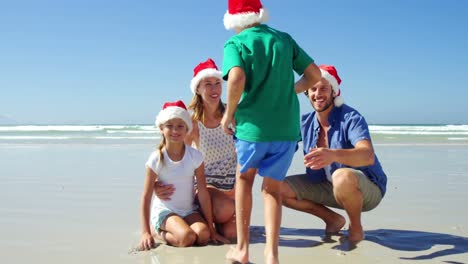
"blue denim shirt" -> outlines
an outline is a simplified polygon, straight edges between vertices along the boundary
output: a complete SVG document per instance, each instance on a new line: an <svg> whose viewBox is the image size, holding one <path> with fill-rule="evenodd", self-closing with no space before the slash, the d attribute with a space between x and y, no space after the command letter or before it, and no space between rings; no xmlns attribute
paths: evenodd
<svg viewBox="0 0 468 264"><path fill-rule="evenodd" d="M366 139L371 140L368 126L363 116L358 111L345 104L340 107L334 107L330 113L329 120L330 127L328 133L329 149L353 149L357 142ZM303 115L301 119L301 130L304 155L309 152L309 149L315 147L317 143L320 127L315 111ZM374 165L361 167L354 167L362 172L374 183L380 188L383 197L386 191L387 178L376 155ZM328 180L324 169L314 170L306 167L306 173L309 175L312 182L320 182ZM334 162L329 166L331 175L336 169L350 167L339 163Z"/></svg>

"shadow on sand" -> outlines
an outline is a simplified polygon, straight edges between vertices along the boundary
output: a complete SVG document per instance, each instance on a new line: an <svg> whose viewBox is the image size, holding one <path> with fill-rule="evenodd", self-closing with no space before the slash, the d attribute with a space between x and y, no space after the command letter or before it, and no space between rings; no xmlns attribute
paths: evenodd
<svg viewBox="0 0 468 264"><path fill-rule="evenodd" d="M468 253L468 238L448 234L418 231L405 230L383 229L365 230L365 240L373 242L394 250L405 251L422 251L430 249L437 245L446 245L452 248L435 251L428 254L410 258L402 257L399 259L412 260L426 260L449 255ZM350 251L356 248L356 245L351 244L346 238L347 232L343 231L338 234L325 235L323 229L303 229L282 227L280 230L280 246L301 248L302 247L315 247L324 244L339 242L339 245L332 248L343 251ZM251 243L265 243L264 226L251 226ZM307 238L297 238L302 236L311 237L320 237L320 241ZM459 262L447 262L455 264Z"/></svg>

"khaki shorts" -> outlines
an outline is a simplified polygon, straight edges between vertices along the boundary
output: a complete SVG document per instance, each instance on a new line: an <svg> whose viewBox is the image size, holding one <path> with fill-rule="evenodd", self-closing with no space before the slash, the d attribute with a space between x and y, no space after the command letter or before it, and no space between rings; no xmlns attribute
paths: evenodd
<svg viewBox="0 0 468 264"><path fill-rule="evenodd" d="M306 174L299 174L286 177L285 181L296 194L298 200L309 200L322 205L335 208L344 209L337 202L334 196L332 184L328 181L317 183L313 183L307 178L311 177ZM363 196L363 206L362 211L365 212L373 209L380 203L382 196L380 188L375 184L369 180L367 176L361 171L353 169L349 169L359 178L359 188Z"/></svg>

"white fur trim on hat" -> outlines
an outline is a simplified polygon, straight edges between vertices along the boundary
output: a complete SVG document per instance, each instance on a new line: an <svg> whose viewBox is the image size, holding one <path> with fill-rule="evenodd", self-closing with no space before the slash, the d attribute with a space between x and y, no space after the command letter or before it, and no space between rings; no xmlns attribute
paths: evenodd
<svg viewBox="0 0 468 264"><path fill-rule="evenodd" d="M258 13L251 12L247 13L230 14L228 10L226 12L223 19L224 25L227 30L239 28L244 28L250 25L257 23L263 23L267 21L268 21L269 16L268 12L265 8L261 8Z"/></svg>
<svg viewBox="0 0 468 264"><path fill-rule="evenodd" d="M334 103L336 107L340 107L342 104L343 106L344 100L342 96L336 96L334 99Z"/></svg>
<svg viewBox="0 0 468 264"><path fill-rule="evenodd" d="M179 118L183 120L187 125L189 134L192 130L192 120L188 111L180 107L176 106L170 106L160 111L156 118L155 123L156 127L160 128L159 127L168 121L175 118Z"/></svg>
<svg viewBox="0 0 468 264"><path fill-rule="evenodd" d="M222 72L213 68L208 68L199 72L196 76L192 78L190 85L191 90L193 94L196 94L196 90L198 86L200 81L205 78L211 77L215 77L221 80L222 80Z"/></svg>
<svg viewBox="0 0 468 264"><path fill-rule="evenodd" d="M322 76L325 79L329 82L336 96L335 95L334 102L335 106L339 107L340 106L344 103L344 100L340 94L340 87L335 77L328 72L322 69L320 69Z"/></svg>

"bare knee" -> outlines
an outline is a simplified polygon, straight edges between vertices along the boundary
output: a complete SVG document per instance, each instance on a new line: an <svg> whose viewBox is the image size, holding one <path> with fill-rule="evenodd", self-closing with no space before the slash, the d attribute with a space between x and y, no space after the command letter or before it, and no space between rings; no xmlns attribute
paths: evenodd
<svg viewBox="0 0 468 264"><path fill-rule="evenodd" d="M173 243L173 246L180 247L189 247L194 245L197 239L197 235L193 230L189 229L190 230L185 231L181 234L177 236L175 236L175 243Z"/></svg>
<svg viewBox="0 0 468 264"><path fill-rule="evenodd" d="M243 185L246 187L252 186L254 182L255 176L257 172L257 169L251 168L247 170L247 171L243 173L237 172L236 177L236 185L242 184Z"/></svg>
<svg viewBox="0 0 468 264"><path fill-rule="evenodd" d="M199 245L205 245L209 242L210 238L210 232L207 226L203 224L196 224L191 227L196 235L196 243Z"/></svg>
<svg viewBox="0 0 468 264"><path fill-rule="evenodd" d="M287 182L288 181L284 181L282 184L281 189L281 195L283 199L296 199L297 197L296 193L295 193L291 187Z"/></svg>
<svg viewBox="0 0 468 264"><path fill-rule="evenodd" d="M268 195L270 195L274 197L281 198L282 193L281 191L283 182L272 179L265 177L262 186L262 193Z"/></svg>
<svg viewBox="0 0 468 264"><path fill-rule="evenodd" d="M237 236L237 234L235 224L233 225L228 224L224 224L221 232L224 237L229 240L232 240L236 238Z"/></svg>
<svg viewBox="0 0 468 264"><path fill-rule="evenodd" d="M347 169L338 169L333 173L332 178L333 186L335 194L336 193L347 193L357 191L359 190L359 187L358 178L351 170Z"/></svg>
<svg viewBox="0 0 468 264"><path fill-rule="evenodd" d="M207 227L206 229L203 229L198 235L197 240L197 244L200 245L206 245L210 240L210 232Z"/></svg>
<svg viewBox="0 0 468 264"><path fill-rule="evenodd" d="M222 199L219 202L213 201L213 216L216 223L224 223L230 220L234 214L235 210L234 201L229 199Z"/></svg>

